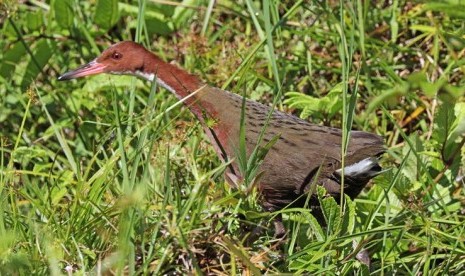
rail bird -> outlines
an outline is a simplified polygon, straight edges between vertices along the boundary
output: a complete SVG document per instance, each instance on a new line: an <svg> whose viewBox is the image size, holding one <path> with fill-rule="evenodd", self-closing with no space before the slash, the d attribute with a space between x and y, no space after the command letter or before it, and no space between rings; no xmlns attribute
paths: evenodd
<svg viewBox="0 0 465 276"><path fill-rule="evenodd" d="M378 163L378 158L385 150L383 140L380 136L362 131L351 131L344 162L345 166L343 171L341 159L342 130L335 128L313 124L292 115L278 111L272 107L244 98L239 95L208 85L197 77L174 65L166 62L139 44L129 41L124 41L113 45L103 51L101 55L88 63L59 77L59 80L68 80L103 73L133 75L149 81L154 81L172 93L186 105L199 121L220 159L228 164L225 177L230 184L236 187L245 179L238 162L238 156L241 140L245 138L246 154L249 158L258 145L268 149L258 168L259 174L256 185L259 195L260 203L264 210L271 212L279 210L287 206L303 206L314 185L322 185L329 194L340 200L341 192L341 183L344 183L344 193L354 199L366 185L370 179L380 173L381 169ZM280 235L286 231L279 216L275 223L275 234ZM319 205L315 195L310 195L309 208L319 209ZM241 138L241 124L244 129L245 135ZM241 123L241 113L245 120Z"/></svg>

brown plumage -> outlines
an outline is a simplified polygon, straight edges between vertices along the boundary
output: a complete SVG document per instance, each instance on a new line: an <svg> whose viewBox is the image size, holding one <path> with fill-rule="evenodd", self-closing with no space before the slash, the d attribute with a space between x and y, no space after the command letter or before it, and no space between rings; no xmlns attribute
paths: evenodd
<svg viewBox="0 0 465 276"><path fill-rule="evenodd" d="M341 152L342 130L313 124L274 109L261 142L262 146L273 139L277 139L265 157L259 169L261 173L257 186L261 196L261 203L266 211L276 211L292 203L301 207L312 183L324 186L328 193L338 198L341 191ZM202 124L207 135L222 161L232 161L225 178L234 186L243 179L238 166L236 154L239 150L240 124L243 97L205 84L196 77L177 67L163 61L137 43L131 42L122 42L109 47L97 58L84 66L60 76L61 81L101 73L128 74L135 75L151 81L155 79L161 85L173 93L186 104ZM352 198L356 197L372 177L380 172L376 157L384 152L383 140L379 135L358 131L352 131L345 160L345 184L344 191ZM245 138L248 157L257 144L260 132L266 124L266 120L270 111L270 107L250 100L245 100ZM318 207L317 201L313 199L310 207ZM283 231L282 226L277 225L277 232Z"/></svg>

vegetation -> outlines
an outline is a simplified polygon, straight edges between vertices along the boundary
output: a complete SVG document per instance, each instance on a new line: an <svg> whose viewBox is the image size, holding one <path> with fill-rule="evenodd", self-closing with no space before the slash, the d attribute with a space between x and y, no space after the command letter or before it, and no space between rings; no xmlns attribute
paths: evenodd
<svg viewBox="0 0 465 276"><path fill-rule="evenodd" d="M243 0L125 1L109 0L87 1L1 1L0 74L0 274L126 273L133 274L193 274L288 273L457 275L465 272L465 193L464 188L465 144L465 4L460 0L408 1L263 1ZM111 43L122 40L138 40L166 60L173 60L209 83L266 103L278 102L277 107L317 123L377 133L385 137L388 150L381 161L385 170L354 202L348 200L341 206L318 190L328 227L320 227L308 209L283 209L288 238L280 245L269 231L250 246L243 241L256 224L268 226L275 214L263 213L253 197L247 197L245 191L235 191L225 183L222 173L224 168L208 143L198 122L169 92L131 77L103 75L65 83L57 82L57 76L92 59Z"/></svg>

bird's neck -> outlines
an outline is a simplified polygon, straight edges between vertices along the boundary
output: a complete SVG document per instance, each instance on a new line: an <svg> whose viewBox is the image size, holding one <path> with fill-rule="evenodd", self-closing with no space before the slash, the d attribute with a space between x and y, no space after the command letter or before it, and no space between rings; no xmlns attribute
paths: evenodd
<svg viewBox="0 0 465 276"><path fill-rule="evenodd" d="M174 94L180 99L186 98L204 85L201 80L197 77L174 65L165 62L151 53L147 55L144 66L135 72L134 74L149 81L156 80L157 83Z"/></svg>
<svg viewBox="0 0 465 276"><path fill-rule="evenodd" d="M174 94L178 99L183 100L184 104L189 107L189 108L203 124L205 115L215 113L217 112L212 105L207 103L202 100L202 96L210 87L206 86L197 76L193 75L182 69L172 64L166 62L151 53L146 54L144 66L132 74L152 82L155 80L158 84Z"/></svg>
<svg viewBox="0 0 465 276"><path fill-rule="evenodd" d="M171 92L187 106L190 110L198 119L201 123L206 133L218 154L226 161L227 159L223 149L228 136L228 131L224 129L218 129L214 126L209 126L206 120L217 118L220 111L218 107L222 105L217 102L221 102L220 98L230 94L226 92L221 93L216 89L204 84L199 78L176 66L165 62L151 53L147 58L144 66L133 74L152 82L155 80L158 84Z"/></svg>

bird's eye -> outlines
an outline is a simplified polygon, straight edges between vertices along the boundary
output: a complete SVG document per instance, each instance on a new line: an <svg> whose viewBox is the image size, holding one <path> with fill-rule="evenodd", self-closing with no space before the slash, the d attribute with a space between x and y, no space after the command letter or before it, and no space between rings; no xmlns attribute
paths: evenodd
<svg viewBox="0 0 465 276"><path fill-rule="evenodd" d="M122 54L118 52L114 52L111 57L112 57L112 59L118 60L122 58Z"/></svg>

